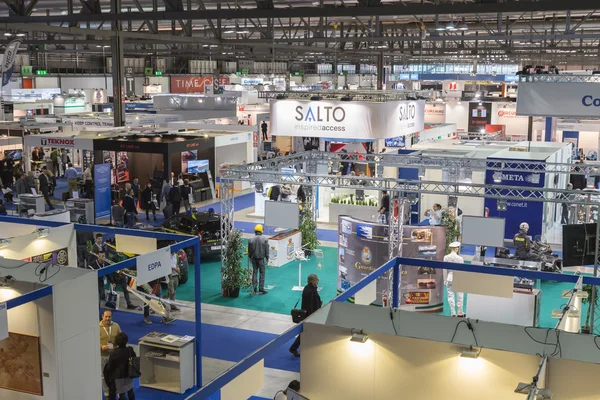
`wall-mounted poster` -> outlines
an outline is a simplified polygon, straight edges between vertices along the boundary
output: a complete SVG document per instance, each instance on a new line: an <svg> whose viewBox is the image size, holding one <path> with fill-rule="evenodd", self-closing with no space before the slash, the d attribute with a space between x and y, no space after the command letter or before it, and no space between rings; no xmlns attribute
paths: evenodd
<svg viewBox="0 0 600 400"><path fill-rule="evenodd" d="M443 312L443 291L444 287L442 270L424 267L401 266L400 293L401 298L399 304L400 308L412 311L429 312ZM446 244L446 232L444 227L424 226L403 226L402 257L442 261L445 254Z"/></svg>
<svg viewBox="0 0 600 400"><path fill-rule="evenodd" d="M130 181L130 174L128 168L129 161L127 152L117 152L116 156L117 158L116 174L117 178L117 183L126 182Z"/></svg>
<svg viewBox="0 0 600 400"><path fill-rule="evenodd" d="M197 150L191 150L189 151L185 151L181 153L181 159L182 171L187 171L188 169L188 161L193 161L197 160Z"/></svg>
<svg viewBox="0 0 600 400"><path fill-rule="evenodd" d="M51 264L64 265L64 266L68 265L68 248L62 248L54 251L34 256L23 259L26 261L30 261L34 263L47 263Z"/></svg>
<svg viewBox="0 0 600 400"><path fill-rule="evenodd" d="M492 104L488 102L469 102L468 132L480 132L481 130L485 130L486 124L491 124L491 110Z"/></svg>
<svg viewBox="0 0 600 400"><path fill-rule="evenodd" d="M0 341L0 388L16 391L28 393L39 396L43 396L40 342L39 337L16 333L9 332L9 338Z"/></svg>
<svg viewBox="0 0 600 400"><path fill-rule="evenodd" d="M346 216L339 216L338 255L338 294L344 292L373 271L389 260L388 237L389 226L365 221ZM382 305L382 296L384 292L389 292L389 271L377 280L377 296L374 304Z"/></svg>

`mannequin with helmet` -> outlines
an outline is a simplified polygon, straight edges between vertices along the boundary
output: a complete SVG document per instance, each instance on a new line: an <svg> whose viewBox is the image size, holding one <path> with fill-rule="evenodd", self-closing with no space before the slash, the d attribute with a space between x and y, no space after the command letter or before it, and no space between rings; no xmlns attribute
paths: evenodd
<svg viewBox="0 0 600 400"><path fill-rule="evenodd" d="M248 240L248 256L252 264L252 290L254 294L258 293L265 294L268 292L264 289L265 275L265 258L267 263L269 258L269 250L268 239L263 235L264 229L261 224L257 224L254 229L256 235ZM257 279L260 272L260 280Z"/></svg>
<svg viewBox="0 0 600 400"><path fill-rule="evenodd" d="M529 226L526 222L522 222L519 227L519 232L515 235L513 239L513 243L515 247L515 254L516 258L525 260L530 258L531 240L528 234Z"/></svg>

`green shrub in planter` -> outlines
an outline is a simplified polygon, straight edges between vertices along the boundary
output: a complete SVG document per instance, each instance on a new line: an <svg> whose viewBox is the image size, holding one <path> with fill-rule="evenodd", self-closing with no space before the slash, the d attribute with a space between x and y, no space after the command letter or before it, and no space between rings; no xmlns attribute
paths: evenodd
<svg viewBox="0 0 600 400"><path fill-rule="evenodd" d="M222 286L223 292L226 292L228 297L238 297L240 289L248 287L251 285L251 277L249 271L249 269L242 266L242 262L244 254L244 248L242 238L241 230L233 230L228 242L225 245L225 254L226 258L221 270L222 280Z"/></svg>

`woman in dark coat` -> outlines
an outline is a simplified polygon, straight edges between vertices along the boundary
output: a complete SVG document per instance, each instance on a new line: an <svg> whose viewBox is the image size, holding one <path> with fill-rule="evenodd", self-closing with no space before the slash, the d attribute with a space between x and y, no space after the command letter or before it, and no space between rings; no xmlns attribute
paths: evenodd
<svg viewBox="0 0 600 400"><path fill-rule="evenodd" d="M146 220L149 220L149 211L152 211L153 219L156 220L156 206L153 197L153 193L152 186L151 182L148 182L142 193L142 206L144 210L145 208L146 214Z"/></svg>
<svg viewBox="0 0 600 400"><path fill-rule="evenodd" d="M128 336L123 331L116 335L114 342L116 349L111 353L103 371L105 382L109 389L109 400L116 400L118 394L118 400L135 400L135 394L133 388L133 379L129 377L129 358L136 357L135 352L132 347L127 346L128 340Z"/></svg>

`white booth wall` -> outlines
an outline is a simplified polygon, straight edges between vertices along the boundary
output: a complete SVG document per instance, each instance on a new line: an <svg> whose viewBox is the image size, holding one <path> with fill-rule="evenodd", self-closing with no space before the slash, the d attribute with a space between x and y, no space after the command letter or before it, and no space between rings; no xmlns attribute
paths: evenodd
<svg viewBox="0 0 600 400"><path fill-rule="evenodd" d="M301 378L303 395L311 399L326 399L369 400L395 398L446 399L477 400L481 399L492 400L523 399L524 395L513 393L518 382L530 382L537 369L540 358L533 355L487 349L476 359L460 357L460 345L368 332L368 341L364 343L350 342L349 329L305 323L302 339ZM589 400L597 397L596 377L600 372L600 365L554 358L549 361L547 387L553 392L556 399ZM335 360L335 367L327 367L325 360Z"/></svg>
<svg viewBox="0 0 600 400"><path fill-rule="evenodd" d="M49 235L43 238L38 238L35 233L29 233L18 236L10 237L16 234L13 230L3 234L3 237L10 238L10 244L0 250L0 255L5 258L19 260L47 253L64 248L68 248L68 266L73 267L77 267L77 254L74 225L68 224L60 227L50 228ZM31 227L35 229L31 224L24 228L25 233Z"/></svg>
<svg viewBox="0 0 600 400"><path fill-rule="evenodd" d="M507 136L522 136L527 137L529 118L526 116L516 116L516 103L512 102L492 102L491 117L491 124L499 124L505 126L505 132Z"/></svg>
<svg viewBox="0 0 600 400"><path fill-rule="evenodd" d="M468 118L469 102L464 101L460 102L456 101L447 101L446 104L445 117L446 115L445 122L450 123L456 124L457 130L460 132L464 132L468 131Z"/></svg>

